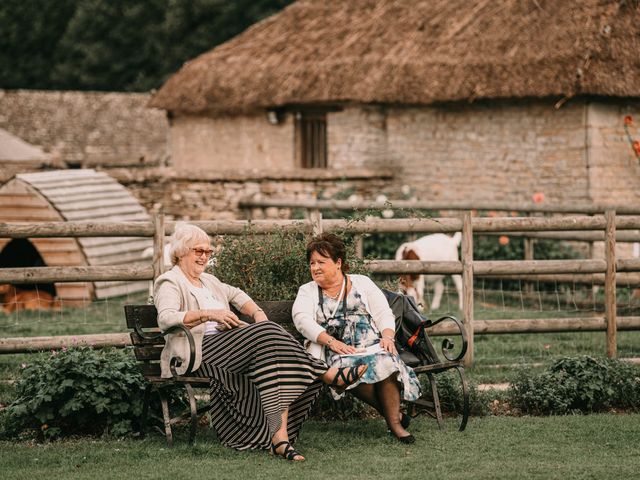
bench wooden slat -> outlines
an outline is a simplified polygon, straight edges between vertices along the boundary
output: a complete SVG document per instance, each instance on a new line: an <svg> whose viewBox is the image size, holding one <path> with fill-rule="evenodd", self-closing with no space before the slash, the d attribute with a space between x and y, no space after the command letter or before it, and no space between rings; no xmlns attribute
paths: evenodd
<svg viewBox="0 0 640 480"><path fill-rule="evenodd" d="M135 328L137 323L142 328L158 328L157 317L157 311L155 305L124 305L127 328Z"/></svg>
<svg viewBox="0 0 640 480"><path fill-rule="evenodd" d="M145 377L154 376L161 376L161 371L160 362L155 362L145 361L138 364L141 372Z"/></svg>
<svg viewBox="0 0 640 480"><path fill-rule="evenodd" d="M163 349L163 346L153 346L143 347L136 346L134 349L134 355L138 361L156 361L160 359L161 353Z"/></svg>

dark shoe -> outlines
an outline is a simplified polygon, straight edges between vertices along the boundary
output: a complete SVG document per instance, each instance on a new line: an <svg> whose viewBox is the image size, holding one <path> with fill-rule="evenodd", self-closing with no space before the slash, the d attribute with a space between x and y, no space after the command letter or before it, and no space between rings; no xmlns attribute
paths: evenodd
<svg viewBox="0 0 640 480"><path fill-rule="evenodd" d="M295 456L303 456L293 448L290 442L285 440L280 442L276 444L271 444L271 453L275 456L280 456L289 461L305 461L303 460L295 460ZM281 453L277 452L277 449L283 445L285 446Z"/></svg>
<svg viewBox="0 0 640 480"><path fill-rule="evenodd" d="M407 429L410 425L412 418L409 414L401 413L401 418L400 422L401 426L405 429ZM391 430L389 428L387 433L391 434Z"/></svg>
<svg viewBox="0 0 640 480"><path fill-rule="evenodd" d="M343 393L347 388L361 378L368 369L368 365L360 365L355 367L342 367L338 368L337 372L329 386L335 389L335 391L339 394ZM340 380L342 383L338 384Z"/></svg>
<svg viewBox="0 0 640 480"><path fill-rule="evenodd" d="M400 442L404 444L414 444L416 440L414 436L410 434L409 435L402 437L396 437L396 439Z"/></svg>
<svg viewBox="0 0 640 480"><path fill-rule="evenodd" d="M412 417L410 415L403 413L401 415L401 419L400 423L403 428L406 429L410 426L411 421Z"/></svg>

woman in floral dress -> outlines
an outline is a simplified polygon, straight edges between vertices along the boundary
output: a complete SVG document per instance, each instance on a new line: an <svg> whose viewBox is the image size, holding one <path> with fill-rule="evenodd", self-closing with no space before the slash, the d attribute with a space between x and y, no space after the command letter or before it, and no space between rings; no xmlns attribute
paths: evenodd
<svg viewBox="0 0 640 480"><path fill-rule="evenodd" d="M364 364L369 366L363 376L348 388L353 395L377 409L383 415L392 434L402 443L412 443L416 440L407 430L410 418L400 412L401 399L413 401L420 397L420 384L413 370L400 359L394 343L395 327L395 318L384 295L371 279L363 275L347 275L348 267L344 242L337 235L323 234L311 240L307 246L307 256L313 281L301 286L293 307L293 318L295 326L307 340L306 346L309 353L323 360L330 366L351 367Z"/></svg>

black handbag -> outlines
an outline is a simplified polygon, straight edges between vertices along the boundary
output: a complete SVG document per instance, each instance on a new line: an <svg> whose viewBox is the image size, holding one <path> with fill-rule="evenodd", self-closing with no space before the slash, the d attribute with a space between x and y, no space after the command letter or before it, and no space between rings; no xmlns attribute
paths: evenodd
<svg viewBox="0 0 640 480"><path fill-rule="evenodd" d="M396 348L403 358L403 352L409 352L416 357L422 363L432 364L439 361L437 354L427 336L426 329L433 323L422 315L417 305L412 297L383 289L382 290L395 317L396 325L396 329L395 338Z"/></svg>

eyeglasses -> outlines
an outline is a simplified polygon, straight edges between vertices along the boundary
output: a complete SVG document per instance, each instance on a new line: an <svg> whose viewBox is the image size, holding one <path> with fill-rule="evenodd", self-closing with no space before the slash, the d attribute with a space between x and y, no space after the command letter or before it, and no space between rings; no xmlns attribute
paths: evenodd
<svg viewBox="0 0 640 480"><path fill-rule="evenodd" d="M196 257L200 257L204 254L207 258L212 256L213 250L209 250L198 248L190 248L190 250L194 252L196 256Z"/></svg>

